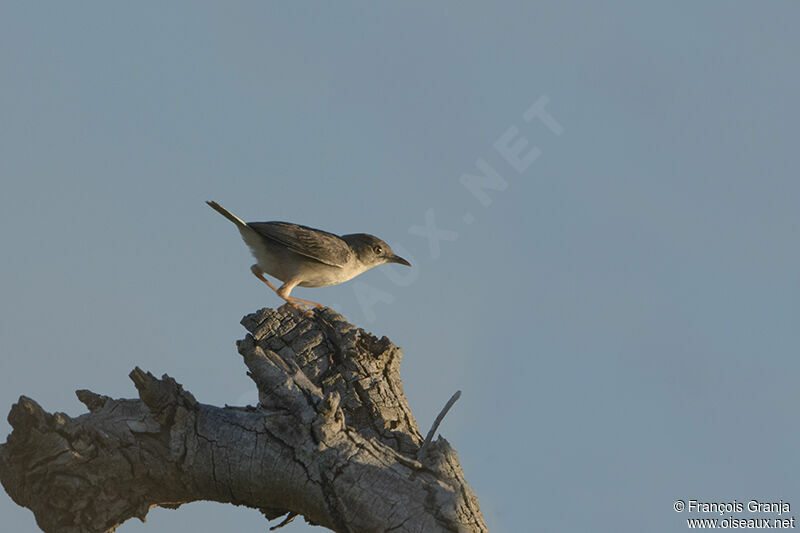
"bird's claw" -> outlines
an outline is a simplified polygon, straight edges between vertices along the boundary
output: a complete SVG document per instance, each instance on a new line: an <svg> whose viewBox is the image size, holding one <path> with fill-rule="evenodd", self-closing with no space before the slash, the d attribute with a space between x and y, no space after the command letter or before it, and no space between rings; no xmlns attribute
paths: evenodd
<svg viewBox="0 0 800 533"><path fill-rule="evenodd" d="M312 318L314 316L313 309L305 304L293 301L288 301L284 304L298 311L308 318Z"/></svg>

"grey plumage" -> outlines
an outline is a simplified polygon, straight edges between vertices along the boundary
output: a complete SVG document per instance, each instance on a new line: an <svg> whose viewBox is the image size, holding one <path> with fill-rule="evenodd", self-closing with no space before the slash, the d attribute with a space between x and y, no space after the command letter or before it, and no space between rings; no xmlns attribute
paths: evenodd
<svg viewBox="0 0 800 533"><path fill-rule="evenodd" d="M353 255L351 249L345 241L335 234L301 225L285 222L275 221L271 222L253 222L246 224L258 233L263 238L285 246L288 250L331 266L341 267L348 263Z"/></svg>
<svg viewBox="0 0 800 533"><path fill-rule="evenodd" d="M376 266L389 263L397 263L410 266L409 262L394 254L388 244L373 235L361 233L338 236L330 232L292 223L275 221L247 223L214 201L207 204L235 224L258 262L250 268L253 273L272 288L282 298L293 305L307 304L317 306L321 305L290 296L291 291L295 286L316 287L334 285L348 280ZM263 276L264 272L284 282L278 289Z"/></svg>

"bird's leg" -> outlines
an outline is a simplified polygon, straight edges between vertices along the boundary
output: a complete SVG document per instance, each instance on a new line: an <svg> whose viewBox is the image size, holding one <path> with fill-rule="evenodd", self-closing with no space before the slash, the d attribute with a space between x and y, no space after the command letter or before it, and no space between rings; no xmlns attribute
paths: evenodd
<svg viewBox="0 0 800 533"><path fill-rule="evenodd" d="M322 306L318 304L290 296L291 290L300 282L297 280L288 280L276 290L277 295L286 301L290 305L301 311L307 316L313 316L311 310L304 307L305 305Z"/></svg>
<svg viewBox="0 0 800 533"><path fill-rule="evenodd" d="M268 280L264 276L263 270L256 264L251 266L251 270L255 276L266 284L291 306L309 315L310 311L306 310L302 305L294 301L296 299L288 295L296 284L296 282L290 284L286 283L279 288L277 288Z"/></svg>
<svg viewBox="0 0 800 533"><path fill-rule="evenodd" d="M268 280L264 277L264 273L257 264L253 264L251 268L252 273L259 279L269 286L273 291L278 292L278 289Z"/></svg>
<svg viewBox="0 0 800 533"><path fill-rule="evenodd" d="M251 265L251 270L255 276L269 286L276 294L287 302L287 303L309 315L311 312L303 307L308 306L319 308L326 307L321 304L295 297L290 296L291 290L297 285L298 281L289 281L283 284L280 288L276 288L270 281L265 278L263 270L257 264Z"/></svg>

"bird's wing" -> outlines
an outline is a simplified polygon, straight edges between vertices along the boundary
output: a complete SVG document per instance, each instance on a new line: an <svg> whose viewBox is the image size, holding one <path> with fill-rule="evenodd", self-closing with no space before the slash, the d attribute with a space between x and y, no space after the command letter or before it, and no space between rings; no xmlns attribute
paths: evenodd
<svg viewBox="0 0 800 533"><path fill-rule="evenodd" d="M348 244L339 237L334 234L300 225L283 222L253 222L246 224L264 238L284 246L293 252L334 267L342 267L349 262L353 254Z"/></svg>

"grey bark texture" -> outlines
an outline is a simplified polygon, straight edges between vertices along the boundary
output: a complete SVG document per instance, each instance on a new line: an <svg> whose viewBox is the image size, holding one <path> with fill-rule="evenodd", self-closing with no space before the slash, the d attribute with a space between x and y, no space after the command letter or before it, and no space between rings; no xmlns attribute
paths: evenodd
<svg viewBox="0 0 800 533"><path fill-rule="evenodd" d="M74 419L62 413L47 414L33 399L22 396L7 417L14 430L0 449L0 482L16 503L32 510L43 532L110 532L131 516L143 519L153 506L174 508L191 501L210 500L257 508L269 519L300 514L309 522L339 532L487 532L477 499L466 481L455 450L441 437L429 444L418 458L423 439L405 398L399 373L402 351L384 337L379 339L347 322L342 316L328 309L318 310L309 318L286 306L277 310L263 309L242 319L242 325L250 332L236 345L260 394L258 407L217 407L203 404L168 375L159 379L137 368L130 373L140 399L114 399L81 389L76 394L90 412Z"/></svg>

